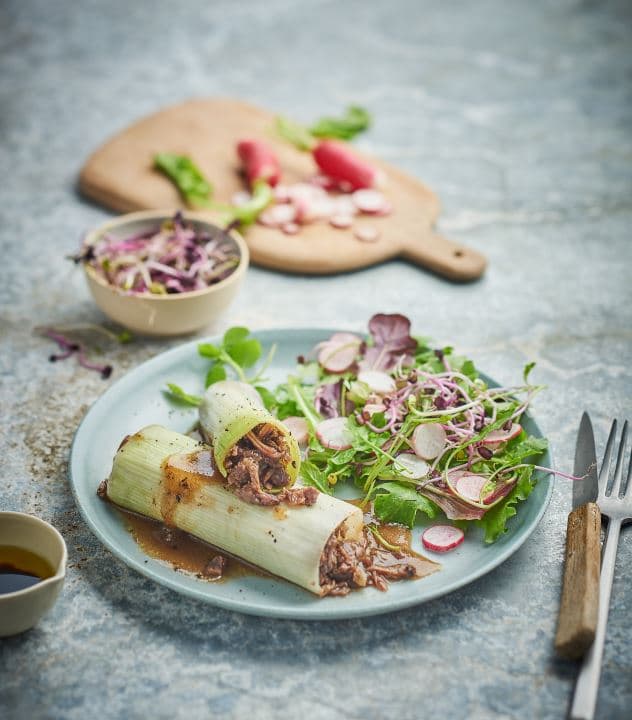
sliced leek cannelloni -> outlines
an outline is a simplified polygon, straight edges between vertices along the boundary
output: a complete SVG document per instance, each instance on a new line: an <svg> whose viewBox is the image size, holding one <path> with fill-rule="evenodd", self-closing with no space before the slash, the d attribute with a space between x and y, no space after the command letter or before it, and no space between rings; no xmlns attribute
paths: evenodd
<svg viewBox="0 0 632 720"><path fill-rule="evenodd" d="M363 516L361 510L353 505L321 493L315 493L313 505L297 506L290 500L271 507L241 497L215 469L218 465L218 450L160 426L152 425L125 439L115 456L111 473L102 491L110 501L121 507L181 529L233 555L319 595L325 591L321 584L321 557L328 542L334 535L342 540L355 541L363 536ZM237 430L235 425L227 425L231 443L255 417ZM225 459L231 448L225 443L220 446L219 457ZM259 423L269 423L269 417L259 414Z"/></svg>
<svg viewBox="0 0 632 720"><path fill-rule="evenodd" d="M283 464L289 477L288 485L292 485L298 476L300 460L300 451L296 441L285 425L271 414L264 406L258 393L252 385L236 381L227 380L213 383L206 391L199 409L201 432L213 446L216 465L222 475L227 476L227 459L241 441L249 435L252 441L252 432L260 426L264 426L274 431L281 450L284 451Z"/></svg>

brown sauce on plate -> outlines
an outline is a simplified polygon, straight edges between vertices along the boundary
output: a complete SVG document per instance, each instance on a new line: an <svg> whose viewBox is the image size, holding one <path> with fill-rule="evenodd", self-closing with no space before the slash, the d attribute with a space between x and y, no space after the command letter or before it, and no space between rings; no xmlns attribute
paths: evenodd
<svg viewBox="0 0 632 720"><path fill-rule="evenodd" d="M437 571L441 568L441 564L436 562L413 550L412 545L412 532L408 527L398 524L388 524L380 522L373 513L372 503L364 506L362 498L346 501L363 510L365 527L373 527L382 539L396 550L391 553L385 553L381 555L379 564L383 567L394 566L409 562L415 567L416 573L415 579L419 579Z"/></svg>
<svg viewBox="0 0 632 720"><path fill-rule="evenodd" d="M20 547L8 545L0 545L0 595L19 591L31 587L55 574L55 570L48 562L38 555Z"/></svg>
<svg viewBox="0 0 632 720"><path fill-rule="evenodd" d="M247 576L270 576L265 572L231 556L175 527L169 527L161 522L150 519L117 507L123 518L127 529L141 549L150 557L166 562L175 570L191 574L200 579L215 582ZM225 563L218 562L215 558L224 558ZM221 572L217 572L221 566Z"/></svg>

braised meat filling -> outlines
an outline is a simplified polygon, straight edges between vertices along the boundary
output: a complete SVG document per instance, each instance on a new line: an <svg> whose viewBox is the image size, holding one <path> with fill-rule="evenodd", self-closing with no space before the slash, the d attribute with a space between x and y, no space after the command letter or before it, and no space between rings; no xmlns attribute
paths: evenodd
<svg viewBox="0 0 632 720"><path fill-rule="evenodd" d="M382 591L387 590L389 581L420 577L424 574L423 561L416 557L405 553L386 549L378 543L372 532L365 525L361 539L354 541L346 541L340 528L330 537L322 553L320 565L320 582L323 595L341 596L348 594L351 590L372 585Z"/></svg>
<svg viewBox="0 0 632 720"><path fill-rule="evenodd" d="M289 477L285 467L291 462L285 439L281 431L273 425L262 423L246 434L229 452L225 460L226 476L227 485L244 501L265 506L273 506L285 502L291 505L311 505L315 503L319 492L311 487L288 488Z"/></svg>

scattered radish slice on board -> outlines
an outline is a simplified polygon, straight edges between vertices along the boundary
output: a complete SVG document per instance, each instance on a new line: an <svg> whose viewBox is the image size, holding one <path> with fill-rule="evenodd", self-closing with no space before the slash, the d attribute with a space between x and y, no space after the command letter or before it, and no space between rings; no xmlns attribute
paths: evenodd
<svg viewBox="0 0 632 720"><path fill-rule="evenodd" d="M335 333L329 340L321 344L318 355L318 362L326 371L337 373L343 372L349 368L355 361L360 346L362 342L361 338L350 333Z"/></svg>
<svg viewBox="0 0 632 720"><path fill-rule="evenodd" d="M352 447L352 435L348 428L346 417L334 417L322 421L315 427L317 437L321 444L325 447L336 450L344 450Z"/></svg>
<svg viewBox="0 0 632 720"><path fill-rule="evenodd" d="M258 219L259 223L269 227L279 227L295 221L296 211L293 205L287 204L276 204L266 209L260 214Z"/></svg>
<svg viewBox="0 0 632 720"><path fill-rule="evenodd" d="M286 203L290 201L290 197L289 190L287 185L277 185L274 189L274 197L276 202L281 203Z"/></svg>
<svg viewBox="0 0 632 720"><path fill-rule="evenodd" d="M446 552L456 547L462 543L464 539L464 534L462 530L456 527L448 525L436 525L428 528L424 531L421 537L424 547L429 550L436 552Z"/></svg>
<svg viewBox="0 0 632 720"><path fill-rule="evenodd" d="M234 193L231 199L231 203L236 206L242 206L248 203L252 198L251 194L246 191L239 191Z"/></svg>
<svg viewBox="0 0 632 720"><path fill-rule="evenodd" d="M366 384L373 391L380 394L386 394L395 391L396 387L395 381L390 375L385 372L376 370L366 370L358 373L358 380Z"/></svg>
<svg viewBox="0 0 632 720"><path fill-rule="evenodd" d="M305 418L295 416L291 416L282 420L283 423L300 445L304 445L307 443L309 435L309 427Z"/></svg>
<svg viewBox="0 0 632 720"><path fill-rule="evenodd" d="M384 204L380 210L375 212L374 215L378 217L381 217L389 215L393 212L393 205L390 201L386 200Z"/></svg>
<svg viewBox="0 0 632 720"><path fill-rule="evenodd" d="M518 436L522 431L522 426L514 422L509 430L500 429L490 432L481 442L486 445L496 446L501 443L508 441Z"/></svg>
<svg viewBox="0 0 632 720"><path fill-rule="evenodd" d="M484 487L487 483L487 479L485 477L475 474L464 472L458 478L454 484L454 488L458 494L467 499L476 502L480 502L481 493Z"/></svg>
<svg viewBox="0 0 632 720"><path fill-rule="evenodd" d="M415 430L412 437L414 451L421 458L427 460L432 460L439 456L444 450L446 443L446 435L445 431L441 425L437 423L419 425Z"/></svg>
<svg viewBox="0 0 632 720"><path fill-rule="evenodd" d="M300 227L297 223L293 222L282 224L281 228L284 233L290 235L295 235L300 231Z"/></svg>
<svg viewBox="0 0 632 720"><path fill-rule="evenodd" d="M346 229L350 228L353 224L353 217L349 215L333 215L329 218L329 222L334 228L341 229Z"/></svg>
<svg viewBox="0 0 632 720"><path fill-rule="evenodd" d="M361 212L371 214L380 212L386 206L387 202L385 196L379 191L371 189L361 189L355 191L351 196L354 203Z"/></svg>
<svg viewBox="0 0 632 720"><path fill-rule="evenodd" d="M427 476L430 468L426 462L412 453L402 453L395 457L394 468L403 476L410 479L420 479Z"/></svg>
<svg viewBox="0 0 632 720"><path fill-rule="evenodd" d="M372 226L361 226L354 231L354 235L359 241L364 242L370 243L375 242L379 239L380 234L378 230Z"/></svg>
<svg viewBox="0 0 632 720"><path fill-rule="evenodd" d="M353 216L357 215L359 211L357 207L349 195L339 195L331 198L332 204L332 214L337 214Z"/></svg>

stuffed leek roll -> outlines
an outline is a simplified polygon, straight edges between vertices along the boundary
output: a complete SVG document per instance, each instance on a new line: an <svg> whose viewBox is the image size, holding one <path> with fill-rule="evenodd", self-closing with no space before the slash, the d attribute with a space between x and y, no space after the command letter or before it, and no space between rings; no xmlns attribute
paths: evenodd
<svg viewBox="0 0 632 720"><path fill-rule="evenodd" d="M239 496L239 487L231 486L216 469L217 450L186 436L153 424L126 438L115 455L110 476L99 488L99 496L123 508L183 530L227 553L292 582L318 595L332 594L340 586L331 576L340 566L339 552L363 540L363 513L358 507L319 492L313 488L302 488L314 492L312 504L295 503L291 488L275 496L284 498L272 508Z"/></svg>
<svg viewBox="0 0 632 720"><path fill-rule="evenodd" d="M291 494L297 504L310 504L310 499L315 498L313 488L290 490L298 475L300 462L300 453L298 444L285 425L266 410L257 391L249 384L227 380L212 384L206 392L199 409L201 435L212 445L215 465L229 487L233 488L239 497L253 503L263 505L277 505L280 501L279 496Z"/></svg>

